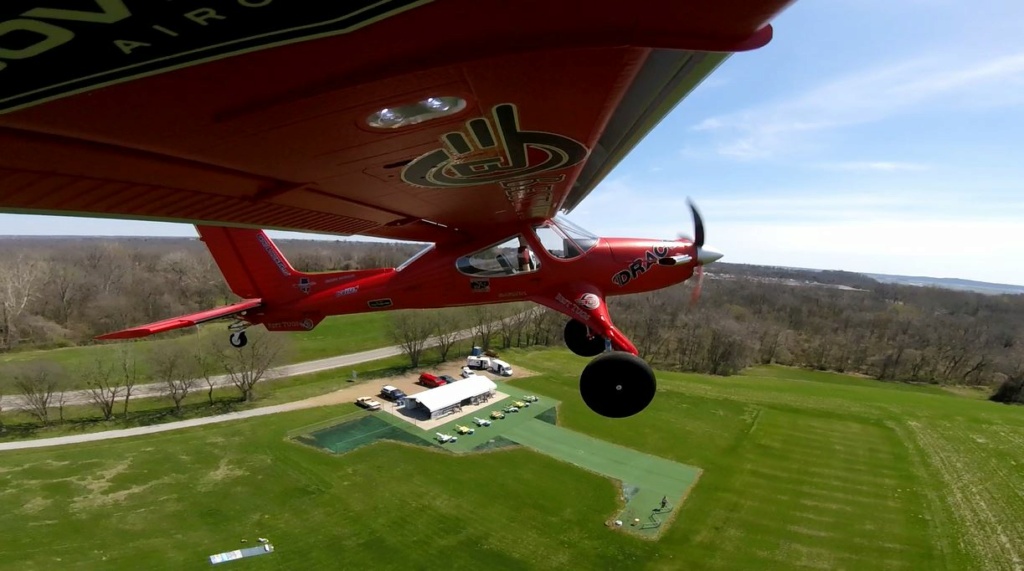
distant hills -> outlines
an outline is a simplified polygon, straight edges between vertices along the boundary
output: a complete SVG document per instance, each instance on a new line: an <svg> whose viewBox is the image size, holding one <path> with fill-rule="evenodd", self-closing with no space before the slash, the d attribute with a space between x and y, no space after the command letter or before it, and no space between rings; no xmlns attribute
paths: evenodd
<svg viewBox="0 0 1024 571"><path fill-rule="evenodd" d="M934 287L996 295L1003 294L1024 294L1024 286L992 283L955 278L938 278L919 276L911 276L863 273L865 275L883 283L892 283L906 285Z"/></svg>

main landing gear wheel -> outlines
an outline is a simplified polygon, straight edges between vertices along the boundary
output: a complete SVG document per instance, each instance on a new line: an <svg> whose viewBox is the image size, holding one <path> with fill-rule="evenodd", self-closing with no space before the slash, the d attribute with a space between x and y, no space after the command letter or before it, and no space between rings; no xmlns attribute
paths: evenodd
<svg viewBox="0 0 1024 571"><path fill-rule="evenodd" d="M229 341L232 347L238 348L242 348L246 346L247 342L247 337L244 331L232 332L229 337Z"/></svg>
<svg viewBox="0 0 1024 571"><path fill-rule="evenodd" d="M652 369L644 360L629 353L621 352L607 352L593 359L582 372L580 379L580 392L585 403L595 412L603 416L613 418L625 418L643 411L653 399L656 392L656 380Z"/></svg>
<svg viewBox="0 0 1024 571"><path fill-rule="evenodd" d="M586 325L579 321L571 318L566 324L564 330L564 339L567 346L571 351L580 356L591 357L601 354L605 349L605 341L603 337L599 335L591 335Z"/></svg>

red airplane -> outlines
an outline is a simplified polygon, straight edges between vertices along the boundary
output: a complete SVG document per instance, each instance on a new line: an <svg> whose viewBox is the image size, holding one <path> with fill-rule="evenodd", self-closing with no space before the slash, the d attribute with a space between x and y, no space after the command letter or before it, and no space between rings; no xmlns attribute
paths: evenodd
<svg viewBox="0 0 1024 571"><path fill-rule="evenodd" d="M627 4L612 1L372 0L349 2L237 0L210 7L194 2L43 1L2 3L0 18L0 210L194 222L241 303L104 336L123 339L234 315L233 344L244 344L244 327L259 323L273 330L309 330L327 314L532 300L567 314L566 341L577 354L598 355L583 371L580 389L587 404L600 414L619 418L637 413L654 398L655 376L607 316L604 297L661 288L684 280L720 254L703 245L703 231L697 211L694 241L601 240L556 216L572 210L655 125L731 53L759 48L771 40L770 21L792 0L636 0ZM398 268L319 274L297 273L258 227L426 242L434 245Z"/></svg>
<svg viewBox="0 0 1024 571"><path fill-rule="evenodd" d="M703 222L694 208L695 238L666 241L597 237L562 218L494 227L471 240L441 247L432 244L397 268L315 273L296 271L262 230L201 226L196 227L233 292L244 300L238 303L100 336L101 340L129 339L196 325L211 320L234 317L229 343L236 347L246 346L246 327L261 324L271 331L309 331L327 316L402 308L424 309L530 300L569 316L563 335L567 346L578 355L596 357L583 371L580 383L583 399L595 412L612 417L631 416L646 407L655 395L655 375L627 337L612 324L604 298L659 289L687 280L705 264L718 260L723 254L703 244Z"/></svg>

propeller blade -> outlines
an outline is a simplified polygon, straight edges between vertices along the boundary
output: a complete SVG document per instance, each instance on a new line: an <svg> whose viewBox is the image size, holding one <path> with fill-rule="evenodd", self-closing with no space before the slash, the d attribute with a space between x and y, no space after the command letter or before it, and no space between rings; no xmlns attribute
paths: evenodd
<svg viewBox="0 0 1024 571"><path fill-rule="evenodd" d="M699 300L701 293L704 274L702 265L698 265L695 270L698 279L691 294L690 306L694 307Z"/></svg>
<svg viewBox="0 0 1024 571"><path fill-rule="evenodd" d="M688 204L690 208L694 222L695 233L694 242L695 247L700 248L704 243L704 227L701 215L692 201L688 200Z"/></svg>

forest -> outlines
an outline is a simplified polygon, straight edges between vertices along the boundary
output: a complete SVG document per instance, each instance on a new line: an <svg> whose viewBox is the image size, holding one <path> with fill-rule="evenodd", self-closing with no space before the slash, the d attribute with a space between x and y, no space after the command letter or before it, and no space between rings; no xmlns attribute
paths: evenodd
<svg viewBox="0 0 1024 571"><path fill-rule="evenodd" d="M608 299L614 321L633 341L642 356L658 368L730 375L750 365L770 363L866 375L880 380L994 387L1003 400L1020 400L1024 365L1024 295L991 295L943 289L880 283L862 274L717 263L707 269L700 302L691 305L691 283L656 292ZM122 238L0 237L0 353L86 344L97 334L223 304L235 300L206 250L196 238ZM350 241L280 240L278 244L295 267L308 271L396 266L420 249L421 245ZM548 311L512 313L473 308L472 324L479 329L477 342L499 346L560 344L565 319ZM395 329L417 329L408 318Z"/></svg>

